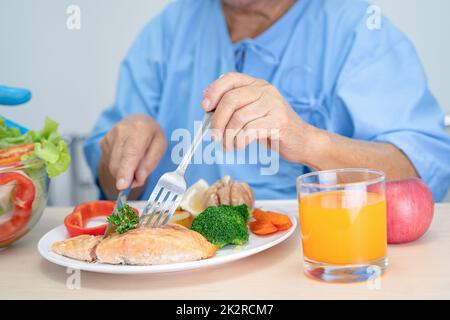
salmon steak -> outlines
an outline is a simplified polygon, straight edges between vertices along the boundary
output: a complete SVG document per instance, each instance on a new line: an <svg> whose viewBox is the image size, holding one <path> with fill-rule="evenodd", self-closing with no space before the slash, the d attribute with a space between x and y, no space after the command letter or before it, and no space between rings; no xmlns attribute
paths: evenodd
<svg viewBox="0 0 450 320"><path fill-rule="evenodd" d="M82 235L57 242L52 245L52 251L60 255L61 255L78 260L92 262L96 260L95 250L97 246L100 243L102 236Z"/></svg>
<svg viewBox="0 0 450 320"><path fill-rule="evenodd" d="M200 260L209 258L215 254L217 247L209 242L200 234L180 225L174 224L169 224L159 228L149 228L143 227L131 230L123 234L114 234L105 239L101 239L101 236L92 236L82 235L57 242L52 247L53 252L65 256L75 259L90 262L96 261L100 263L111 264L134 265L156 265Z"/></svg>

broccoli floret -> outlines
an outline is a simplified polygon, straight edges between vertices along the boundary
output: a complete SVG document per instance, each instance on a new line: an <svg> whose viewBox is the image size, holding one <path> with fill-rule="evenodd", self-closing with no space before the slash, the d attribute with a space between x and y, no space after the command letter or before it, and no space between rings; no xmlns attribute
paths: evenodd
<svg viewBox="0 0 450 320"><path fill-rule="evenodd" d="M247 242L249 237L247 222L250 216L250 210L246 205L238 206L233 206L224 205L220 206L212 206L207 208L194 219L192 223L191 229L201 234L210 242L220 248L230 244L235 245L241 245Z"/></svg>
<svg viewBox="0 0 450 320"><path fill-rule="evenodd" d="M251 211L248 207L247 205L243 204L242 205L236 206L228 206L224 205L223 207L231 208L240 214L244 219L246 223L249 221L251 215Z"/></svg>

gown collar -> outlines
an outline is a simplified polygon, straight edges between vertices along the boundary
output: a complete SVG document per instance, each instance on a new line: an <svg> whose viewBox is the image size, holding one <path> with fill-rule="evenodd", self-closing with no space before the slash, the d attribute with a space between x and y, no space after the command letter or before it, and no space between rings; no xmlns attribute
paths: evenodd
<svg viewBox="0 0 450 320"><path fill-rule="evenodd" d="M271 64L278 64L281 60L287 44L292 34L292 32L302 13L304 5L309 0L298 0L292 7L269 28L255 38L247 38L235 43L232 43L228 30L225 17L222 10L221 1L216 1L219 11L220 9L222 29L225 31L228 44L232 47L235 52L240 50L247 49L251 50L265 62Z"/></svg>

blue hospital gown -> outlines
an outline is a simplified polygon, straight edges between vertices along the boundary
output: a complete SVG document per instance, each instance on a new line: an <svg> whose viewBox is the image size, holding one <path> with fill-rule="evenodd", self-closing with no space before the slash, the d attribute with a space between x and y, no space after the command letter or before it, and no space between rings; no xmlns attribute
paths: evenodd
<svg viewBox="0 0 450 320"><path fill-rule="evenodd" d="M132 45L122 64L114 104L101 114L90 137L85 145L87 161L95 177L101 155L99 140L119 121L130 114L143 113L150 115L160 123L169 141L169 146L158 167L151 175L142 198L147 198L161 174L177 167L170 154L179 141L171 141L172 134L176 128L187 128L192 134L195 120L201 120L203 112L200 106L203 90L224 72L237 71L266 80L276 86L295 111L306 121L317 127L351 138L393 144L403 151L432 190L436 201L443 200L450 183L450 139L444 129L444 114L428 87L426 76L413 44L387 19L382 17L380 29L367 28L368 3L361 0L303 0L298 2L270 28L254 39L246 39L237 43L231 42L219 0L181 0L172 3L161 13L147 24ZM189 167L186 176L189 185L202 178L212 182L227 174L238 180L246 181L252 186L257 199L283 199L296 197L295 177L311 170L305 166L280 159L278 173L272 176L261 175L262 164L194 164Z"/></svg>

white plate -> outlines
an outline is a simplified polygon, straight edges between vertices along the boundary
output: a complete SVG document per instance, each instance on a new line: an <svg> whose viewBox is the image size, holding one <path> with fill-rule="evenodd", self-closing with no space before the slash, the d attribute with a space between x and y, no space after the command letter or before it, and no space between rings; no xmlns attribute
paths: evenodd
<svg viewBox="0 0 450 320"><path fill-rule="evenodd" d="M228 246L218 250L215 256L205 260L159 265L141 266L119 265L114 265L84 262L61 256L51 251L51 245L55 242L69 238L64 225L59 226L46 233L40 240L38 244L38 250L42 257L49 261L58 265L87 271L105 273L128 274L153 273L162 273L183 271L208 267L223 264L241 259L255 254L268 249L282 242L291 236L297 225L297 220L293 215L288 213L273 206L265 204L262 209L268 210L272 210L285 213L290 216L293 226L288 230L271 235L262 237L254 235L250 231L250 235L248 243L237 248L234 246Z"/></svg>

